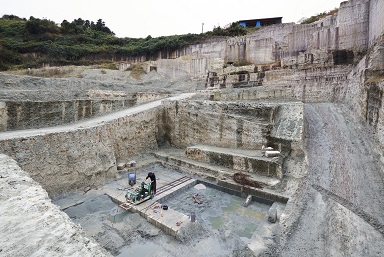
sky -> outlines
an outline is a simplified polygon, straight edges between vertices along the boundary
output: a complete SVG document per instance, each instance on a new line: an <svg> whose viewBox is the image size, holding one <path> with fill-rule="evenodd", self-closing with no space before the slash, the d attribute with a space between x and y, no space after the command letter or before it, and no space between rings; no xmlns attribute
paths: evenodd
<svg viewBox="0 0 384 257"><path fill-rule="evenodd" d="M76 0L0 0L0 17L7 14L29 19L30 16L41 19L45 18L59 24L64 20L72 21L79 18L96 22L98 19L102 19L107 27L113 31L118 37L127 37L136 38L150 36L154 37L194 33L199 33L211 30L215 27L222 27L235 21L251 19L275 17L283 17L283 23L298 22L302 17L307 17L338 8L342 0L239 0L223 0L219 1L197 0L186 1L178 0Z"/></svg>

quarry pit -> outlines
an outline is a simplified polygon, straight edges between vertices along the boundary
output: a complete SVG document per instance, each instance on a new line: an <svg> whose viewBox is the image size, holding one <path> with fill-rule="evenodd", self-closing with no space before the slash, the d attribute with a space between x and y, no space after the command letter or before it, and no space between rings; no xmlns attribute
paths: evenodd
<svg viewBox="0 0 384 257"><path fill-rule="evenodd" d="M126 70L103 70L92 67L71 67L73 73L64 78L35 77L14 72L0 73L0 251L0 256L289 256L382 256L384 251L384 187L383 126L384 48L382 15L384 3L378 0L352 0L341 3L337 13L310 24L282 24L265 27L241 38L219 38L169 53L167 57L144 60L142 64L147 73L138 80L131 78ZM134 206L126 205L125 192L130 189L128 174L136 173L139 185L150 171L155 172L159 191L153 198ZM130 65L121 60L120 68ZM42 74L48 67L35 72Z"/></svg>

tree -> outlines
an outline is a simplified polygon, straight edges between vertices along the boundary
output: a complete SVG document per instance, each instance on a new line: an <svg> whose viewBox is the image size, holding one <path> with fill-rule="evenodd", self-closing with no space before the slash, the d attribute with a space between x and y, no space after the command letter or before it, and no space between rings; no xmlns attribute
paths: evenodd
<svg viewBox="0 0 384 257"><path fill-rule="evenodd" d="M92 29L98 31L104 32L111 35L115 35L109 28L105 26L105 22L101 19L99 19L96 24L93 24L93 26L91 26Z"/></svg>
<svg viewBox="0 0 384 257"><path fill-rule="evenodd" d="M4 15L3 14L2 19L15 20L26 21L26 20L25 18L21 18L15 15Z"/></svg>
<svg viewBox="0 0 384 257"><path fill-rule="evenodd" d="M71 23L66 20L62 20L64 21L60 24L61 30L64 34L71 34L75 32L75 28L74 24Z"/></svg>
<svg viewBox="0 0 384 257"><path fill-rule="evenodd" d="M59 29L56 24L52 21L46 19L42 19L34 18L32 15L29 20L26 23L26 27L27 31L31 34L37 35L47 33L58 33L59 31Z"/></svg>

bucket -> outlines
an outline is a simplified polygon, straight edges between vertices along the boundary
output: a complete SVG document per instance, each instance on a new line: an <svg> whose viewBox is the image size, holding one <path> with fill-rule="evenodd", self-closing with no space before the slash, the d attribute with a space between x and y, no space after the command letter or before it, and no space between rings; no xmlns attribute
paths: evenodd
<svg viewBox="0 0 384 257"><path fill-rule="evenodd" d="M190 220L191 222L195 222L196 218L195 213L193 212L191 212L190 216Z"/></svg>
<svg viewBox="0 0 384 257"><path fill-rule="evenodd" d="M136 174L134 173L129 173L128 176L128 181L130 186L131 184L131 186L135 184L136 184Z"/></svg>

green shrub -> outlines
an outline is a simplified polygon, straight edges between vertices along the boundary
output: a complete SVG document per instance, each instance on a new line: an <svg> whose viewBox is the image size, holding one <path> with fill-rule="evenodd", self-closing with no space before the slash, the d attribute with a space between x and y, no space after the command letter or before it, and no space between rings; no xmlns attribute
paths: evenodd
<svg viewBox="0 0 384 257"><path fill-rule="evenodd" d="M332 15L333 15L338 12L338 9L337 8L333 10L328 12L324 12L310 17L311 18L305 19L305 20L300 23L302 24L309 24L317 21L327 16Z"/></svg>
<svg viewBox="0 0 384 257"><path fill-rule="evenodd" d="M127 70L131 71L131 72L130 76L135 79L140 79L143 74L147 74L146 73L142 66L142 63L134 63L136 64L132 64Z"/></svg>
<svg viewBox="0 0 384 257"><path fill-rule="evenodd" d="M114 70L118 70L118 65L115 63L104 63L102 64L97 66L98 69L105 69Z"/></svg>
<svg viewBox="0 0 384 257"><path fill-rule="evenodd" d="M4 15L0 20L0 47L2 56L0 69L4 70L13 68L36 67L44 63L49 63L57 65L80 65L99 64L105 62L109 65L114 57L119 56L129 57L144 56L148 59L153 58L160 52L168 53L184 47L188 45L201 43L211 36L239 36L247 34L247 30L238 23L233 23L227 28L223 29L219 27L207 32L203 34L192 34L165 36L155 38L148 36L145 38L117 38L101 19L96 22L81 19L81 18L76 19L71 22L64 20L60 26L49 20L30 17L29 20L12 15Z"/></svg>

